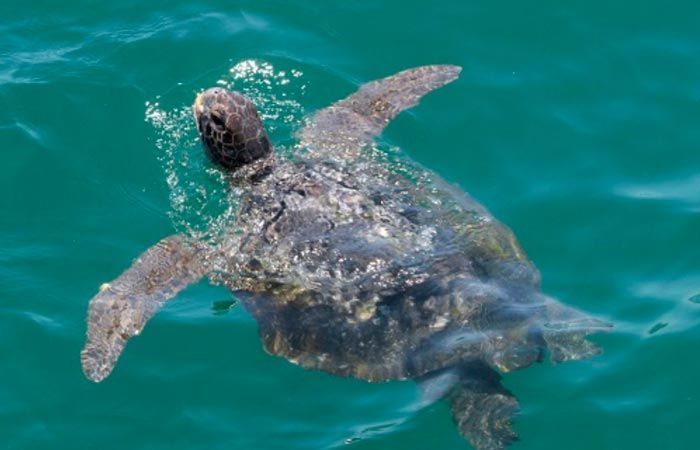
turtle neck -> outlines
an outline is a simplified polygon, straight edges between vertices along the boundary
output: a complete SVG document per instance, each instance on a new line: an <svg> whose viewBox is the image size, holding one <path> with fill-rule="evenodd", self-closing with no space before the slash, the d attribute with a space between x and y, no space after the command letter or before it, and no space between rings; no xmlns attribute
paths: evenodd
<svg viewBox="0 0 700 450"><path fill-rule="evenodd" d="M253 184L257 184L271 174L277 164L274 150L271 150L267 155L253 162L243 166L230 173L229 180L232 186L241 187Z"/></svg>

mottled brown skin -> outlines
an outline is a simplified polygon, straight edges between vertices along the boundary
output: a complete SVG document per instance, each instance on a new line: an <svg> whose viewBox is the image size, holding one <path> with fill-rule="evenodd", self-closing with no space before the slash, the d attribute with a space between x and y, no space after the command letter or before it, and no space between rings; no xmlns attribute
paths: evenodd
<svg viewBox="0 0 700 450"><path fill-rule="evenodd" d="M298 134L306 153L290 160L276 159L253 103L240 94L213 87L198 96L194 106L195 119L208 157L226 172L243 195L229 234L209 246L175 235L148 250L130 269L91 301L88 322L88 339L83 355L83 369L90 380L100 381L110 373L127 340L138 333L163 302L204 275L234 292L257 320L265 349L304 367L372 381L412 378L449 401L458 430L479 450L500 450L516 438L509 421L517 409L517 399L501 385L499 372L523 368L541 360L546 348L555 361L588 358L599 350L584 337L602 326L540 293L538 271L528 259L510 230L491 216L481 205L431 172L406 161L394 164L369 150L371 142L400 111L416 104L423 95L456 79L461 69L454 66L423 66L363 85L356 93L316 113Z"/></svg>

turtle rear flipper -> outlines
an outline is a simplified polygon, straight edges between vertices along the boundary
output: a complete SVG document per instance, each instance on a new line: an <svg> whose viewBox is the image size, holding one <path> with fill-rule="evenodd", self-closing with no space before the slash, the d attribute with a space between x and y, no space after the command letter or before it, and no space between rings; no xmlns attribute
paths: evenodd
<svg viewBox="0 0 700 450"><path fill-rule="evenodd" d="M542 333L551 356L551 360L556 363L566 361L587 359L602 353L602 349L597 345L586 339L586 333L553 333L552 334Z"/></svg>
<svg viewBox="0 0 700 450"><path fill-rule="evenodd" d="M445 394L445 398L449 402L452 414L460 434L469 441L476 450L499 450L518 439L511 425L511 419L519 410L517 398L500 384L501 376L484 362L471 362L422 377L421 384L425 395L434 400L436 395Z"/></svg>
<svg viewBox="0 0 700 450"><path fill-rule="evenodd" d="M587 336L595 333L611 331L612 325L601 320L588 316L577 310L547 298L545 302L547 320L541 326L541 334L553 362L559 362L586 359L602 353L602 349L592 342L586 339Z"/></svg>
<svg viewBox="0 0 700 450"><path fill-rule="evenodd" d="M462 67L451 65L430 65L405 70L391 76L364 84L357 92L317 112L299 133L300 139L305 146L322 153L332 152L337 157L354 156L341 154L359 150L365 144L381 133L385 126L402 111L416 105L424 95L457 79Z"/></svg>
<svg viewBox="0 0 700 450"><path fill-rule="evenodd" d="M122 275L112 282L102 285L97 295L91 299L88 310L86 344L81 353L82 368L87 378L98 383L108 376L129 339L141 332L147 322L165 302L189 285L199 280L206 272L205 258L206 254L204 247L191 242L179 234L164 239L148 249Z"/></svg>
<svg viewBox="0 0 700 450"><path fill-rule="evenodd" d="M503 449L512 442L518 439L511 425L511 420L518 410L518 403L514 395L502 386L500 382L500 375L484 364L476 367L462 367L460 380L448 396L452 414L460 434L468 440L476 450L496 450Z"/></svg>

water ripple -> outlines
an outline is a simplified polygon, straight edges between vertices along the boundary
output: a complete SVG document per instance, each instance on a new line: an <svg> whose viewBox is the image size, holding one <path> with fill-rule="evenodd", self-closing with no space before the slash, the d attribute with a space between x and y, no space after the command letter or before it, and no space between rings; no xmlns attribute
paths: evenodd
<svg viewBox="0 0 700 450"><path fill-rule="evenodd" d="M700 174L692 174L692 175L679 179L666 180L654 183L640 184L628 184L616 187L615 191L619 196L644 201L663 201L670 202L672 206L682 206L690 212L695 213L700 212Z"/></svg>

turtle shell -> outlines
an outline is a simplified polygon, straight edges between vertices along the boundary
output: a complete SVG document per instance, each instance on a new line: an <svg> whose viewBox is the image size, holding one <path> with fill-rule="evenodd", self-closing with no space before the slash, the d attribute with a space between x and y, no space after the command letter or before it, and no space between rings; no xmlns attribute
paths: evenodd
<svg viewBox="0 0 700 450"><path fill-rule="evenodd" d="M396 172L396 162L366 160L357 171L320 161L282 161L266 179L255 185L241 201L235 236L242 235L240 245L220 280L234 290L258 322L266 350L305 367L374 381L416 377L463 360L480 359L507 370L529 364L540 357L543 340L537 334L538 314L542 314L538 272L525 255L510 230L494 219L485 209L466 196L456 197L453 190L441 188L434 174L415 166L409 174Z"/></svg>

